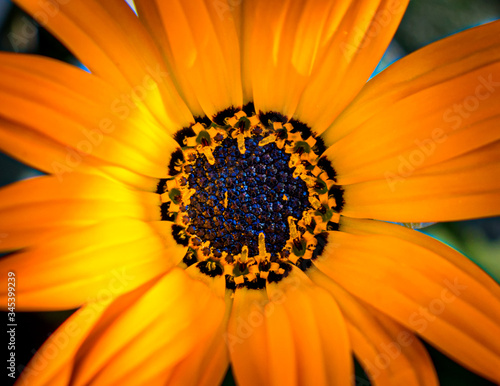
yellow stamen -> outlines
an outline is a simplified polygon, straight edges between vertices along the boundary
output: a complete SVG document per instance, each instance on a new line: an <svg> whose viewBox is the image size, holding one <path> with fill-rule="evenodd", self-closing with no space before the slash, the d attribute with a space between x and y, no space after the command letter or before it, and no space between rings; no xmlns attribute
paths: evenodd
<svg viewBox="0 0 500 386"><path fill-rule="evenodd" d="M245 244L245 246L243 246L241 253L239 257L239 261L242 263L246 263L248 259L248 248Z"/></svg>
<svg viewBox="0 0 500 386"><path fill-rule="evenodd" d="M214 165L215 163L215 159L213 155L212 150L209 146L206 146L202 148L202 151L204 155L205 155L208 161L211 165Z"/></svg>
<svg viewBox="0 0 500 386"><path fill-rule="evenodd" d="M192 128L196 134L198 134L202 131L206 129L205 128L202 124L198 122L197 124L196 122L196 124L192 126Z"/></svg>
<svg viewBox="0 0 500 386"><path fill-rule="evenodd" d="M237 142L238 148L241 154L245 154L246 150L245 142L245 138L244 134L238 134L237 137Z"/></svg>
<svg viewBox="0 0 500 386"><path fill-rule="evenodd" d="M321 203L320 202L316 197L312 196L311 195L308 199L311 205L314 209L317 209L321 207Z"/></svg>
<svg viewBox="0 0 500 386"><path fill-rule="evenodd" d="M317 140L312 136L309 137L309 138L304 141L307 142L310 146L311 148L316 144Z"/></svg>
<svg viewBox="0 0 500 386"><path fill-rule="evenodd" d="M258 239L259 259L259 261L263 261L266 259L267 255L266 247L265 242L265 235L263 232L259 234Z"/></svg>
<svg viewBox="0 0 500 386"><path fill-rule="evenodd" d="M299 235L297 231L296 225L294 221L295 220L297 220L291 216L289 216L288 219L289 226L291 239L295 239L295 238L299 237Z"/></svg>
<svg viewBox="0 0 500 386"><path fill-rule="evenodd" d="M259 142L259 146L264 146L268 144L272 143L276 141L276 136L275 134L271 134L266 137Z"/></svg>

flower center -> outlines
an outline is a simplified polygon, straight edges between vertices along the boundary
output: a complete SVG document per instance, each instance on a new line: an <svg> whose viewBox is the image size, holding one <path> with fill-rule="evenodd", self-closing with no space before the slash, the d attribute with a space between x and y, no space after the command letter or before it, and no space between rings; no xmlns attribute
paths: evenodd
<svg viewBox="0 0 500 386"><path fill-rule="evenodd" d="M267 282L277 281L286 276L294 264L305 271L323 250L327 240L327 231L337 228L342 201L342 190L335 182L335 173L328 160L319 157L323 149L306 125L271 113L247 116L246 112L227 109L231 112L222 120L214 119L215 123L205 120L179 132L176 139L184 146L173 158L169 168L172 178L161 183L163 220L176 222L173 228L175 240L189 247L183 263L186 267L196 264L201 272L212 277L225 274L227 288L243 286L263 288Z"/></svg>
<svg viewBox="0 0 500 386"><path fill-rule="evenodd" d="M187 232L191 235L196 235L202 240L209 241L214 253L219 255L223 252L234 255L241 253L243 247L247 245L249 255L253 256L258 254L258 237L260 233L265 233L266 250L272 254L278 254L285 246L289 233L288 217L300 219L304 210L309 206L307 186L303 180L292 175L293 171L288 165L290 155L282 151L273 143L266 146L259 146L262 136L245 138L245 154L240 153L235 139L227 138L213 151L215 161L213 165L209 163L206 157L198 157L188 178L189 186L197 191L191 197L187 212L191 220Z"/></svg>

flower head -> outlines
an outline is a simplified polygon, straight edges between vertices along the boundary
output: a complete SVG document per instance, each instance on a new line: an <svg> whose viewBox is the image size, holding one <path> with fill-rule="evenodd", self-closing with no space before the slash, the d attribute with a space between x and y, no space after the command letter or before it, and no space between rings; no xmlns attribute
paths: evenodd
<svg viewBox="0 0 500 386"><path fill-rule="evenodd" d="M1 274L16 273L18 310L54 310L79 308L42 347L20 379L27 384L218 384L231 363L238 384L306 384L333 385L350 384L354 353L374 384L437 385L436 373L419 336L471 370L500 383L500 330L500 289L493 279L462 255L434 239L399 225L494 216L500 214L500 144L498 109L500 98L500 23L496 22L469 30L433 44L401 60L366 83L394 34L408 1L185 0L181 1L136 0L137 15L121 0L20 0L16 1L64 43L91 72L42 57L1 53L0 149L48 175L14 184L0 190L0 232L8 235L0 245L1 251L16 252L0 261ZM48 364L39 365L56 338L68 341ZM385 360L384 347L395 347L395 356Z"/></svg>

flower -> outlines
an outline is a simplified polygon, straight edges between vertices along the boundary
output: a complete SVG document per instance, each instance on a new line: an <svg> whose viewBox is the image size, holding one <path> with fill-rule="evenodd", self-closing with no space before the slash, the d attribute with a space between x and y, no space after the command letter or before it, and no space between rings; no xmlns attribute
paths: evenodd
<svg viewBox="0 0 500 386"><path fill-rule="evenodd" d="M91 73L47 58L1 53L0 149L49 175L10 185L0 191L1 250L16 252L0 261L2 278L12 272L16 280L16 310L56 310L80 307L42 347L22 375L21 384L218 384L231 361L238 384L349 384L352 373L352 352L375 384L438 384L433 366L417 334L471 370L499 383L500 377L500 291L498 285L476 265L439 241L391 222L422 223L499 215L500 136L498 130L500 22L477 27L433 44L401 60L366 83L392 37L406 6L406 1L168 1L136 0L139 18L120 0L20 0L16 1L55 34L90 69ZM7 304L8 292L2 292L2 304Z"/></svg>

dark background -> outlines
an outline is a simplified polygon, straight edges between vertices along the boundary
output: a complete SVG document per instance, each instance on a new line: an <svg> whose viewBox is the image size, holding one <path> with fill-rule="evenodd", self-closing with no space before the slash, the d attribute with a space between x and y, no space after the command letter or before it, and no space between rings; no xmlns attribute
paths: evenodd
<svg viewBox="0 0 500 386"><path fill-rule="evenodd" d="M380 71L394 61L421 47L439 39L465 29L500 18L500 0L412 0L395 38L376 71ZM438 224L425 229L424 231L455 247L480 265L500 282L500 219L494 218L462 222ZM8 0L0 0L0 51L8 51L41 54L79 65L70 52L53 37ZM17 324L16 345L16 363L19 371L26 365L34 353L54 330L73 312L71 310L61 312L29 313L16 313ZM434 349L428 347L437 369L441 384L445 386L476 385L491 385L493 384L469 372ZM0 186L6 185L20 179L31 177L40 173L0 153ZM31 39L15 39L16 33L23 27L23 23L30 23L36 32ZM366 376L357 364L356 369L356 386L370 385ZM224 384L230 385L235 383L229 372ZM7 315L3 312L0 318L7 320ZM0 376L4 379L10 380L5 374ZM6 346L8 337L4 338Z"/></svg>

